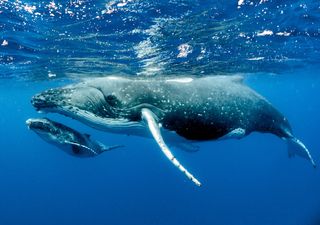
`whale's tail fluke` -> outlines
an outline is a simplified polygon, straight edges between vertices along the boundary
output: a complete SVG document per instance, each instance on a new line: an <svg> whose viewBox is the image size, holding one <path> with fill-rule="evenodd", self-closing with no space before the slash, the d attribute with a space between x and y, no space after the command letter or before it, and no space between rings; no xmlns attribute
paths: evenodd
<svg viewBox="0 0 320 225"><path fill-rule="evenodd" d="M308 160L312 163L313 167L316 167L316 165L309 151L306 147L300 140L295 137L288 137L290 138L286 138L288 145L288 153L289 157L293 157L293 156L297 155L304 158Z"/></svg>

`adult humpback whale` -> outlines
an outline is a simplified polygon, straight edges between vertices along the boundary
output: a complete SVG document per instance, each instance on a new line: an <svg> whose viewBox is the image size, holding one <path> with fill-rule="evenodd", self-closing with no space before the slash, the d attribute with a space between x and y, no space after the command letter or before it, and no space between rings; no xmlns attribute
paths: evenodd
<svg viewBox="0 0 320 225"><path fill-rule="evenodd" d="M160 148L171 161L176 166L190 179L199 186L200 182L179 163L166 144L174 136L178 136L186 141L199 141L214 140L228 137L241 138L255 131L260 132L272 133L288 142L289 150L289 156L299 155L309 160L315 166L313 159L304 144L293 135L289 123L285 117L270 104L267 100L244 84L240 76L212 76L196 78L189 77L181 78L171 77L167 78L161 77L152 78L140 77L131 78L121 77L109 77L90 79L80 83L45 91L32 97L32 105L38 110L46 112L57 112L81 121L92 127L108 131L147 136L151 134L158 144ZM145 132L147 127L150 132Z"/></svg>

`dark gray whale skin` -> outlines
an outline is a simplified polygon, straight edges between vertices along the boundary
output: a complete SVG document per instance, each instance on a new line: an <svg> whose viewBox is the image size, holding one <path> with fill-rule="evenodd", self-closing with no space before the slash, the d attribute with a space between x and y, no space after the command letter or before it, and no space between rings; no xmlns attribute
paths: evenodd
<svg viewBox="0 0 320 225"><path fill-rule="evenodd" d="M132 123L141 121L141 108L148 108L156 115L163 128L175 132L182 137L189 140L212 140L219 139L235 129L240 128L246 132L242 136L249 135L252 131L271 133L283 138L289 138L293 137L291 128L287 119L263 97L247 86L243 84L241 76L212 76L211 77L189 78L178 78L172 77L162 78L141 78L113 77L97 78L60 88L48 90L34 96L31 102L37 110L61 113L79 120L101 130L101 126L96 126L94 120L88 119L83 115L79 116L79 112L92 115L98 119L124 120Z"/></svg>

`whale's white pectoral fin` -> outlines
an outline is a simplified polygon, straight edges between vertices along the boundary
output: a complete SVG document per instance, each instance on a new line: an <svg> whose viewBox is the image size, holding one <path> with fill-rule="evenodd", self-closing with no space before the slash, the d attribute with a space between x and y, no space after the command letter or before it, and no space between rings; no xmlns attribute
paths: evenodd
<svg viewBox="0 0 320 225"><path fill-rule="evenodd" d="M309 151L303 143L298 139L294 137L290 138L288 138L286 139L288 144L288 153L289 157L291 157L295 155L298 155L309 160L315 168L316 166L316 165Z"/></svg>
<svg viewBox="0 0 320 225"><path fill-rule="evenodd" d="M97 152L90 148L84 145L82 145L78 143L67 141L64 142L67 144L69 144L74 146L81 147L87 149L93 153L94 155L98 155Z"/></svg>
<svg viewBox="0 0 320 225"><path fill-rule="evenodd" d="M168 147L165 143L160 132L160 130L159 126L156 121L156 117L153 112L146 108L142 108L142 119L146 122L153 137L156 141L162 151L169 160L182 172L192 181L198 186L201 186L201 184L187 169L183 167L179 161L177 160Z"/></svg>

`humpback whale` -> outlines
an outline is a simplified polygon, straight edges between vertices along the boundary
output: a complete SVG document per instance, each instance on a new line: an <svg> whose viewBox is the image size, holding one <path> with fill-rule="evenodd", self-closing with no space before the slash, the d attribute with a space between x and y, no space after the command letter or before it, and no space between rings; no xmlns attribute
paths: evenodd
<svg viewBox="0 0 320 225"><path fill-rule="evenodd" d="M288 120L265 98L243 83L243 78L239 76L176 77L124 77L111 76L100 78L88 79L81 82L54 89L50 89L33 96L31 102L37 111L59 113L78 120L94 128L111 132L151 137L155 140L166 157L182 172L197 185L202 185L175 157L169 147L170 141L176 138L186 143L193 143L199 141L205 141L229 138L242 138L253 132L271 133L285 140L288 144L289 156L298 155L308 160L315 166L314 162L306 146L294 136Z"/></svg>
<svg viewBox="0 0 320 225"><path fill-rule="evenodd" d="M80 133L77 131L60 123L58 123L46 118L38 118L36 119L28 119L26 122L28 128L32 130L37 134L44 140L57 146L63 150L67 153L74 156L81 157L91 157L96 156L106 151L121 147L121 145L112 146L108 147L97 141L91 139L89 135Z"/></svg>

